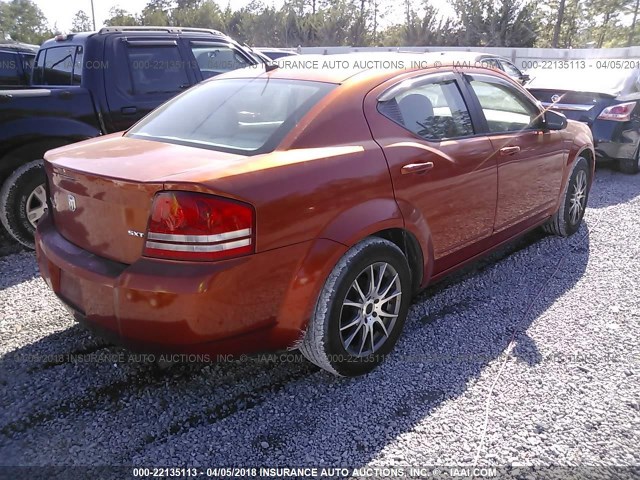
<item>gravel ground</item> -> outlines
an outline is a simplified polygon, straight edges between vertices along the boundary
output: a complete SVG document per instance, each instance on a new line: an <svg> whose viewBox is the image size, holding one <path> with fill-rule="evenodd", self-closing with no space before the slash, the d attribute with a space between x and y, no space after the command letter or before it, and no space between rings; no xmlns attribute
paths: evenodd
<svg viewBox="0 0 640 480"><path fill-rule="evenodd" d="M12 239L0 223L0 257L14 253L22 252L24 249L19 243Z"/></svg>
<svg viewBox="0 0 640 480"><path fill-rule="evenodd" d="M638 292L640 281L640 179L599 168L584 226L568 241L535 232L452 278L432 287L416 299L395 353L383 366L367 376L354 379L336 378L303 361L273 361L269 358L214 364L179 364L162 369L91 337L76 324L38 276L34 255L26 251L0 258L0 465L71 465L312 466L541 465L580 466L585 477L589 466L637 467L640 463L640 368L640 302ZM618 470L619 478L631 477L632 469Z"/></svg>

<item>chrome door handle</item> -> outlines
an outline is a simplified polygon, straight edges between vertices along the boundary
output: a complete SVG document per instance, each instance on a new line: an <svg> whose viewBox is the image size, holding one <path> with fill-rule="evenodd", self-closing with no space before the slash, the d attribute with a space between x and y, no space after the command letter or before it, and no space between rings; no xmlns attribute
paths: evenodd
<svg viewBox="0 0 640 480"><path fill-rule="evenodd" d="M432 169L434 166L433 162L425 162L423 163L417 163L404 165L401 169L401 174L424 173Z"/></svg>
<svg viewBox="0 0 640 480"><path fill-rule="evenodd" d="M521 151L519 146L510 146L508 147L504 147L500 149L499 150L500 155L505 156L507 156L515 154Z"/></svg>

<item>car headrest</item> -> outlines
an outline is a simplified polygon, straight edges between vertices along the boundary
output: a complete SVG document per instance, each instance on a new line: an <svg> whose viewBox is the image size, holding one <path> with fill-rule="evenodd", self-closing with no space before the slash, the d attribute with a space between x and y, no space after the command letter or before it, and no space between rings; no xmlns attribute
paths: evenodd
<svg viewBox="0 0 640 480"><path fill-rule="evenodd" d="M399 108L403 118L406 127L413 131L418 131L424 128L419 124L423 124L428 117L432 117L434 113L433 106L429 98L424 95L418 94L409 94L401 99L398 103Z"/></svg>

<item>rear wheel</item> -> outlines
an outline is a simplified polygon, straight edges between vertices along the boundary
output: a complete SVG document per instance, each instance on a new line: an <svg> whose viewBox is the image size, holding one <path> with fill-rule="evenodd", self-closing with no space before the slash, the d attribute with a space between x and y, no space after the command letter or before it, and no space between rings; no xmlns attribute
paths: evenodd
<svg viewBox="0 0 640 480"><path fill-rule="evenodd" d="M393 348L402 330L409 308L411 297L411 274L405 255L395 244L382 238L370 237L351 248L336 265L326 281L317 303L315 311L299 347L301 351L311 362L336 375L353 376L367 373L379 365Z"/></svg>
<svg viewBox="0 0 640 480"><path fill-rule="evenodd" d="M4 183L0 192L0 220L7 231L11 236L23 245L29 248L34 249L34 234L37 223L44 214L47 208L45 185L45 179L42 160L37 160L23 165L11 174Z"/></svg>
<svg viewBox="0 0 640 480"><path fill-rule="evenodd" d="M575 233L578 229L585 213L589 191L589 165L587 161L584 157L579 157L576 162L567 184L559 209L543 227L547 232L560 236L567 237Z"/></svg>

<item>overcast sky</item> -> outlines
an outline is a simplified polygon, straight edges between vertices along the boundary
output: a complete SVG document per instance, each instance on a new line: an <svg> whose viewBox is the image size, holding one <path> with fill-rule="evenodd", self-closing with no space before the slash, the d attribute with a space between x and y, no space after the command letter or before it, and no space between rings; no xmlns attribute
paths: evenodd
<svg viewBox="0 0 640 480"><path fill-rule="evenodd" d="M91 19L91 0L34 0L44 13L52 28L55 23L59 31L70 31L72 19L77 11L84 10ZM122 8L131 13L140 13L149 0L93 0L95 12L96 27L100 28L109 16L109 12L112 7ZM388 23L400 22L404 19L402 9L394 8L390 13L389 17L381 24ZM446 2L431 1L445 15L451 13L451 8ZM231 9L239 9L249 4L251 0L230 0ZM263 0L265 4L280 8L285 0ZM228 0L215 0L221 8L226 8Z"/></svg>

